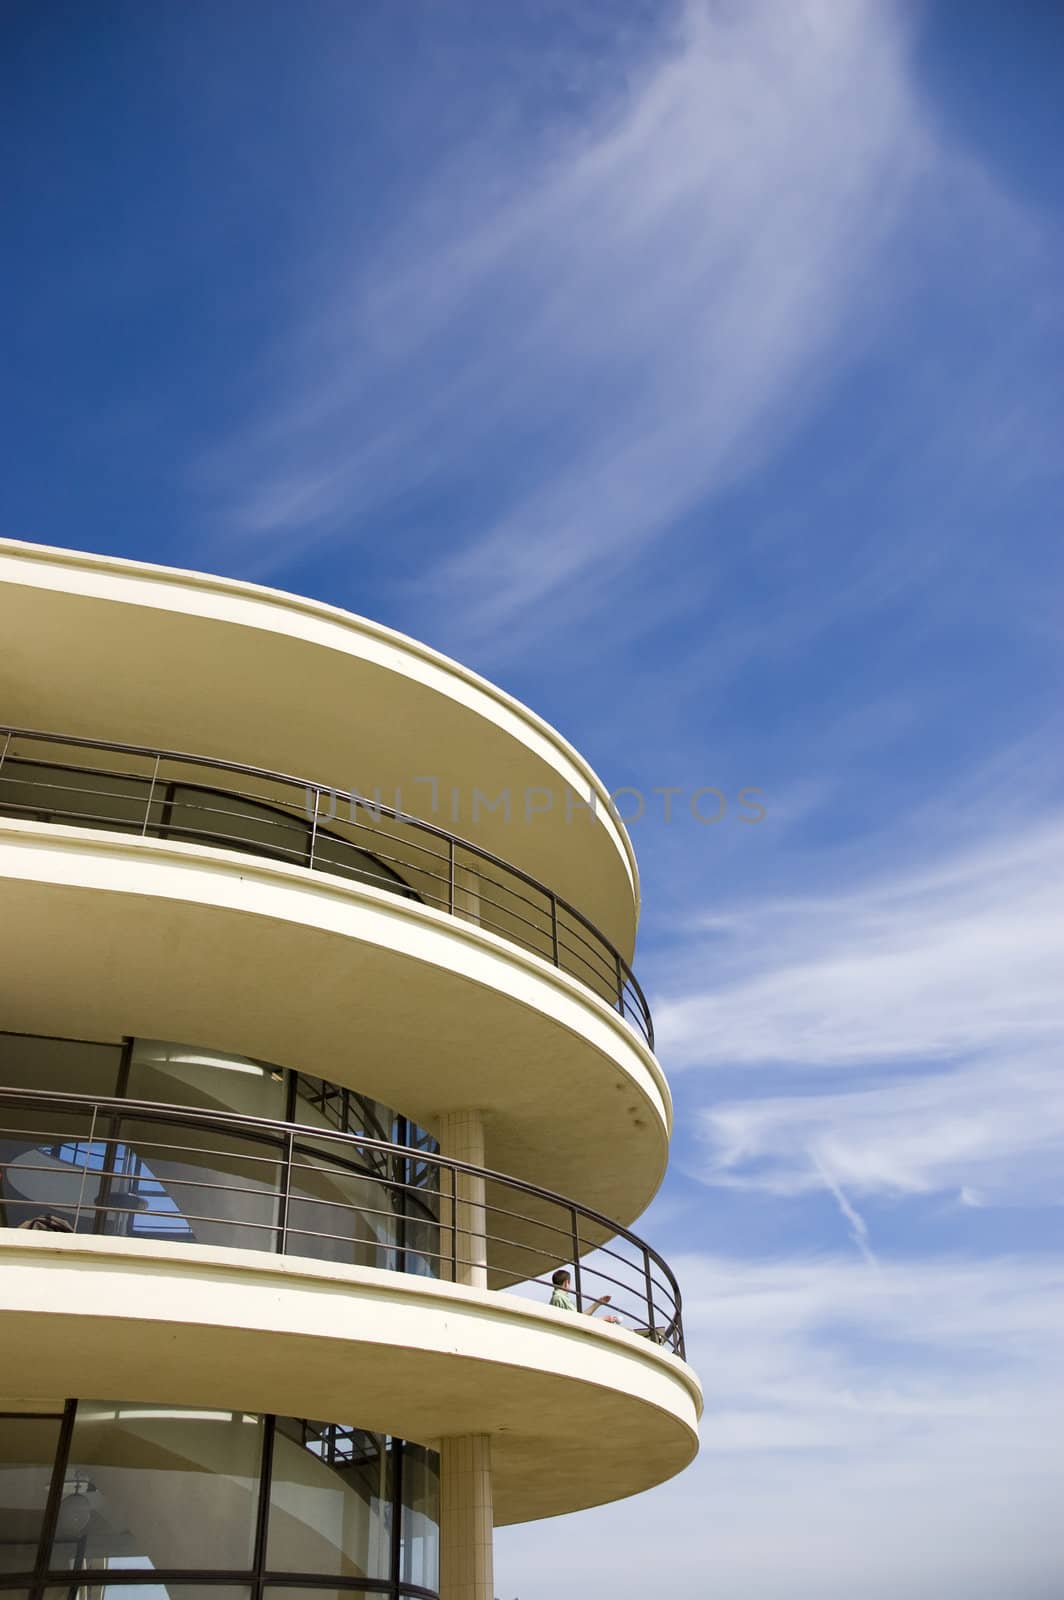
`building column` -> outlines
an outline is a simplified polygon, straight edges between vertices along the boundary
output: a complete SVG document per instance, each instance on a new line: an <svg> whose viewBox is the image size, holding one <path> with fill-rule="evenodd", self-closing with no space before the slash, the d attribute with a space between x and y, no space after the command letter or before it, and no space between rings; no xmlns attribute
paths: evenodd
<svg viewBox="0 0 1064 1600"><path fill-rule="evenodd" d="M490 1435L469 1435L441 1440L440 1600L494 1600L493 1573L493 1514ZM474 1287L487 1288L485 1184L480 1174L460 1174L457 1179L454 1222L458 1262L456 1281ZM485 1157L484 1121L480 1110L466 1109L445 1114L440 1118L439 1141L443 1155L483 1168Z"/></svg>
<svg viewBox="0 0 1064 1600"><path fill-rule="evenodd" d="M440 1453L440 1600L494 1600L493 1565L493 1515L490 1435L471 1435L442 1439Z"/></svg>
<svg viewBox="0 0 1064 1600"><path fill-rule="evenodd" d="M454 1281L486 1289L488 1280L486 1243L485 1182L481 1175L461 1173L456 1176L454 1215L450 1223L456 1235L457 1272ZM439 1140L442 1155L479 1167L484 1167L485 1144L482 1112L472 1109L445 1113L440 1119ZM449 1276L449 1263L444 1262L447 1272L440 1274ZM446 1201L441 1199L441 1209L446 1210Z"/></svg>

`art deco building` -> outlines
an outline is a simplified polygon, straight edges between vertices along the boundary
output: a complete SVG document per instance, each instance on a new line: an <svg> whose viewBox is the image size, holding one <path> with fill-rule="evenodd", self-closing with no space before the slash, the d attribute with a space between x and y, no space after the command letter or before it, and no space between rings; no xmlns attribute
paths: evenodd
<svg viewBox="0 0 1064 1600"><path fill-rule="evenodd" d="M558 733L494 686L418 643L326 605L219 578L6 541L0 551L0 1589L39 1600L323 1600L359 1593L491 1600L492 1526L549 1517L636 1493L677 1473L695 1453L700 1390L684 1356L679 1290L665 1261L631 1231L665 1171L671 1111L644 997L630 969L639 907L635 858L599 780ZM606 1294L616 1323L550 1304L553 1274L565 1266L581 1311Z"/></svg>

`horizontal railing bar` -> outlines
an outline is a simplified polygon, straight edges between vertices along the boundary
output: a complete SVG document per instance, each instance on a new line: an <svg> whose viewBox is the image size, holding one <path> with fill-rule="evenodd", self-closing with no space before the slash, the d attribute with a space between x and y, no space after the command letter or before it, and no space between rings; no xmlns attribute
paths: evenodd
<svg viewBox="0 0 1064 1600"><path fill-rule="evenodd" d="M7 813L15 812L41 815L48 821L67 818L88 820L112 828L139 828L142 823L141 817L116 817L106 814L90 814L84 811L70 811L50 805L30 805L26 803L5 801L0 808Z"/></svg>
<svg viewBox="0 0 1064 1600"><path fill-rule="evenodd" d="M543 904L511 887L506 883L480 871L479 864L475 867L459 862L459 869L476 873L476 882L469 888L479 901L502 906L501 902L494 901L491 896L482 894L482 885L488 885L509 895L514 900L518 900L544 917L543 927L549 932L551 924L550 899L551 891L536 884L537 891L542 897ZM515 911L515 916L520 914Z"/></svg>
<svg viewBox="0 0 1064 1600"><path fill-rule="evenodd" d="M342 791L324 784L298 779L292 775L204 756L109 741L95 740L80 736L61 736L43 731L0 726L0 733L6 734L10 740L23 740L69 749L91 749L164 762L182 766L258 779L270 784L302 789L305 794L326 795L338 805L341 800L355 809L359 806L371 812L378 819L383 816L425 836L442 841L445 846L437 857L459 850L474 858L478 865L478 877L500 888L506 886L479 870L483 863L502 873L507 880L520 882L546 901L544 913L557 926L559 912L572 919L590 934L593 948L598 944L611 958L624 986L630 984L637 1003L630 1014L634 1024L653 1046L653 1030L649 1010L643 993L630 969L612 943L575 907L519 868L477 845L434 824L348 791ZM135 784L140 792L149 779L146 773L116 773L108 769L91 769L87 772ZM30 762L20 750L7 757L13 763L59 766L56 762ZM277 798L249 794L245 797L258 805L277 807ZM128 825L130 819L93 818L117 826ZM111 798L135 800L139 795L114 794ZM185 786L205 789L209 786L192 781ZM328 834L331 839L345 840L343 834ZM508 890L517 898L528 899L514 890ZM629 1014L621 1003L621 1015ZM100 795L102 791L82 791ZM361 826L352 820L350 826ZM514 917L520 913L508 912ZM166 782L176 781L167 777Z"/></svg>
<svg viewBox="0 0 1064 1600"><path fill-rule="evenodd" d="M258 1221L237 1215L220 1216L184 1211L178 1213L151 1209L150 1197L134 1190L133 1197L149 1201L143 1208L120 1203L132 1197L123 1184L124 1174L103 1168L98 1175L119 1185L114 1200L51 1202L51 1209L58 1213L79 1211L85 1215L96 1214L139 1217L159 1225L172 1220L174 1233L182 1223L201 1222L217 1226L276 1232L279 1225L276 1220ZM330 1207L361 1217L380 1217L393 1224L398 1222L449 1233L455 1225L450 1218L414 1217L393 1210L311 1196L288 1194L290 1208L300 1204ZM298 1227L289 1222L287 1234L347 1244L359 1243L443 1260L446 1251L432 1249L427 1243L402 1245L376 1236L360 1239L349 1231L341 1233ZM189 1187L245 1196L257 1204L282 1199L284 1190L247 1190L237 1186L169 1176L165 1180L133 1178L132 1183L158 1183L167 1191L173 1188ZM544 1245L526 1242L507 1235L478 1230L477 1239L534 1255L544 1255ZM612 1285L623 1293L640 1299L640 1287L584 1262L583 1274ZM507 1274L515 1283L538 1283L550 1288L548 1281L511 1272ZM54 1173L54 1168L18 1161L18 1170ZM642 1280L642 1265L617 1258ZM42 1203L28 1199L9 1200L8 1204L29 1207ZM460 1265L478 1265L476 1258L459 1256ZM458 1227L459 1237L467 1237L470 1229ZM494 1215L496 1209L487 1204L480 1208ZM79 1171L80 1163L70 1163L71 1173ZM673 1300L663 1283L657 1286ZM661 1310L674 1310L673 1303ZM1 1168L15 1163L0 1163Z"/></svg>
<svg viewBox="0 0 1064 1600"><path fill-rule="evenodd" d="M155 1184L166 1190L178 1187L198 1188L243 1195L255 1200L281 1199L286 1190L265 1188L250 1189L239 1185L219 1183L203 1177L182 1177L167 1173L165 1178L144 1176L102 1166L86 1169L120 1184L132 1186ZM233 1164L254 1161L275 1167L284 1165L283 1153L273 1157L248 1156L241 1153L165 1144L156 1141L137 1138L135 1154L139 1157L145 1152L170 1151L182 1156L197 1154L222 1159L231 1158ZM345 1165L338 1173L345 1178L383 1185L393 1193L401 1192L413 1202L423 1204L423 1195L441 1191L427 1191L367 1170ZM338 1206L353 1210L351 1201L335 1201L314 1195L293 1194L289 1188L288 1195L292 1203ZM17 1165L19 1171L39 1171L53 1174L56 1166L40 1166L20 1160L16 1162L0 1163L0 1168ZM129 1145L130 1135L107 1138L94 1138L92 1144ZM423 1217L406 1217L409 1221L437 1223L430 1211ZM67 1164L71 1171L83 1170L84 1161L72 1161ZM323 1169L300 1166L299 1170L324 1171ZM366 1212L367 1208L359 1205L359 1211ZM330 1177L338 1171L331 1168ZM395 1212L379 1213L394 1216Z"/></svg>
<svg viewBox="0 0 1064 1600"><path fill-rule="evenodd" d="M292 1133L300 1137L409 1158L415 1147L378 1140L364 1135L316 1128L310 1125L253 1116L247 1113L172 1106L157 1102L31 1089L0 1087L0 1104L62 1108L71 1112L96 1110L103 1115L116 1115L126 1122L145 1120L244 1132L249 1136ZM449 1157L416 1150L419 1164L479 1178L572 1211L575 1202L533 1183ZM577 1215L607 1230L610 1239L624 1238L641 1251L645 1250L673 1284L672 1274L663 1258L632 1231L591 1208L575 1204ZM55 1140L55 1130L11 1129L20 1138L28 1132ZM92 1143L125 1142L119 1134L98 1134ZM603 1248L597 1241L581 1239L591 1249ZM458 1195L458 1204L479 1205ZM77 1135L60 1135L64 1139L77 1140ZM529 1217L538 1226L553 1227ZM359 1172L361 1178L373 1175ZM237 1159L256 1159L237 1155Z"/></svg>
<svg viewBox="0 0 1064 1600"><path fill-rule="evenodd" d="M291 1162L291 1170L318 1175L328 1181L357 1178L363 1181L384 1184L391 1190L422 1201L426 1198L443 1197L443 1191L435 1189L429 1185L406 1180L376 1168L362 1167L339 1157L330 1158L328 1165L316 1165L305 1162Z"/></svg>
<svg viewBox="0 0 1064 1600"><path fill-rule="evenodd" d="M238 1186L178 1178L145 1178L107 1168L96 1170L100 1178L116 1185L110 1196L104 1190L95 1201L45 1201L10 1196L7 1201L21 1210L47 1204L56 1215L102 1221L107 1235L107 1218L134 1218L134 1224L121 1236L148 1238L173 1243L197 1242L191 1224L271 1236L283 1253L291 1253L288 1242L293 1238L318 1241L350 1251L386 1252L399 1260L450 1263L456 1270L483 1266L483 1251L494 1244L514 1251L557 1259L563 1251L479 1226L464 1226L451 1215L414 1217L394 1209L288 1193L288 1220L282 1225L278 1211L266 1220L237 1215L220 1216L177 1209L153 1209L152 1199L169 1197L169 1188L190 1187L243 1196L257 1209L266 1205L271 1211L284 1196L279 1190L249 1191ZM665 1295L656 1305L646 1297L643 1265L617 1257L620 1267L629 1269L630 1279L605 1270L600 1261L582 1263L585 1302L607 1298L611 1311L634 1323L636 1332L645 1332L683 1352L679 1299L663 1284L656 1285ZM346 1227L342 1232L298 1225L298 1204L341 1211L363 1228ZM488 1269L496 1285L551 1288L545 1277L489 1265ZM493 1207L474 1201L458 1201L492 1217ZM17 1170L54 1172L55 1168L20 1162ZM143 1192L143 1184L160 1189L160 1196ZM71 1176L79 1171L79 1163L70 1164ZM380 1232L374 1224L377 1218L385 1224ZM465 1253L475 1242L477 1255Z"/></svg>
<svg viewBox="0 0 1064 1600"><path fill-rule="evenodd" d="M200 1222L224 1227L245 1228L276 1233L279 1225L276 1221L259 1222L238 1218L221 1218L204 1214L182 1212L178 1215L171 1214L175 1222ZM155 1224L166 1219L167 1213L152 1212L139 1208L126 1206L108 1201L82 1202L81 1209L82 1215L96 1214L150 1218ZM56 1204L53 1209L58 1212L77 1209L74 1203Z"/></svg>

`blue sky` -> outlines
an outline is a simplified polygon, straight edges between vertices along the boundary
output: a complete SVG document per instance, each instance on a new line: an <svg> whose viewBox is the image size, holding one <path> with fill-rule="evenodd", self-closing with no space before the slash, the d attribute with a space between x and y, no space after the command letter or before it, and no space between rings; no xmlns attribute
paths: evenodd
<svg viewBox="0 0 1064 1600"><path fill-rule="evenodd" d="M1060 1593L1064 1289L1061 687L1064 9L1053 1L927 5L803 0L697 5L426 0L70 5L7 1L2 10L8 399L2 528L5 535L208 568L316 595L419 635L503 684L563 729L613 787L637 785L649 804L633 831L645 888L639 963L678 1107L674 1166L644 1228L681 1270L707 1406L703 1455L690 1473L635 1503L499 1535L496 1585L503 1600L585 1595L847 1600L1045 1600ZM719 824L695 823L686 796L712 784L730 800ZM735 798L744 786L763 791L765 821L745 824ZM685 791L665 823L663 786Z"/></svg>

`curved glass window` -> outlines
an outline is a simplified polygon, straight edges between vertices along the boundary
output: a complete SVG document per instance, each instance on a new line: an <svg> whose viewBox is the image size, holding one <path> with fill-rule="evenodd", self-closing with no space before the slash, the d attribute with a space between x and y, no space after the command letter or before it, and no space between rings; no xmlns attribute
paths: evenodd
<svg viewBox="0 0 1064 1600"><path fill-rule="evenodd" d="M59 1106L0 1101L0 1227L41 1227L189 1243L226 1245L437 1276L441 1252L437 1172L419 1157L438 1148L431 1136L386 1106L323 1078L212 1050L161 1040L127 1039L120 1046L0 1033L0 1087L150 1102L151 1109ZM201 1110L204 1118L166 1118L167 1107ZM383 1151L356 1142L357 1136L391 1145ZM267 1119L262 1126L241 1124L240 1117ZM227 1124L214 1113L234 1114Z"/></svg>
<svg viewBox="0 0 1064 1600"><path fill-rule="evenodd" d="M53 1463L60 1440L61 1418L57 1415L13 1414L0 1419L0 1437L2 1444L0 1455L0 1575L33 1571L48 1502Z"/></svg>
<svg viewBox="0 0 1064 1600"><path fill-rule="evenodd" d="M424 1447L349 1426L314 1420L169 1406L83 1400L68 1402L63 1415L0 1414L0 1544L3 1579L36 1595L99 1600L103 1592L138 1600L190 1600L202 1593L223 1600L244 1600L254 1584L277 1598L342 1593L434 1594L438 1587L439 1468L437 1455Z"/></svg>

